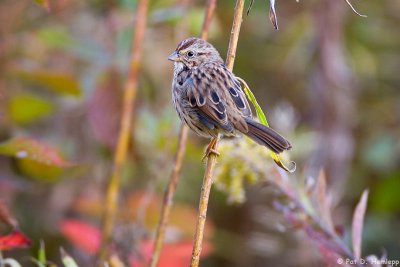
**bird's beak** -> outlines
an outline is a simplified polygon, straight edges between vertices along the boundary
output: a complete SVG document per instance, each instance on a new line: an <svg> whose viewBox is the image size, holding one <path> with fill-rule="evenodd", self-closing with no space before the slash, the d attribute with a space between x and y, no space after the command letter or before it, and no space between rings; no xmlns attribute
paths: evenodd
<svg viewBox="0 0 400 267"><path fill-rule="evenodd" d="M177 52L175 50L170 56L169 54L168 60L176 62L177 61L179 61L179 56Z"/></svg>

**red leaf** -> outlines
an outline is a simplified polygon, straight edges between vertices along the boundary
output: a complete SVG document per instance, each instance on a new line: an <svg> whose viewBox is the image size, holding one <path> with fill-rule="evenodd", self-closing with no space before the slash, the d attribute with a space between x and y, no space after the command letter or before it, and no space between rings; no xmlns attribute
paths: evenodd
<svg viewBox="0 0 400 267"><path fill-rule="evenodd" d="M46 144L41 143L33 139L25 137L16 137L0 144L0 154L22 159L27 159L41 163L47 165L62 167L68 167L72 165L71 163L64 160L60 155L56 149Z"/></svg>
<svg viewBox="0 0 400 267"><path fill-rule="evenodd" d="M179 267L188 266L190 262L192 251L192 246L193 244L191 240L185 240L180 242L165 244L161 252L158 267L171 267L169 266ZM152 253L152 241L148 240L144 240L140 245L140 257L132 257L131 262L131 267L142 267L146 266L151 257ZM211 244L207 241L203 243L203 247L201 257L207 256L211 253L213 249Z"/></svg>
<svg viewBox="0 0 400 267"><path fill-rule="evenodd" d="M353 215L352 230L352 242L354 255L356 259L360 259L361 255L361 249L362 233L364 217L366 209L367 202L368 196L368 190L364 190L364 191L359 202L356 207Z"/></svg>
<svg viewBox="0 0 400 267"><path fill-rule="evenodd" d="M159 267L180 266L188 266L190 262L192 251L193 242L190 240L184 241L177 243L171 244L167 244L161 252L160 259ZM202 249L201 257L204 257L210 254L212 249L210 243L204 241Z"/></svg>
<svg viewBox="0 0 400 267"><path fill-rule="evenodd" d="M0 236L0 251L3 250L10 250L16 248L24 248L30 245L31 241L21 232L17 230L13 230L10 234L4 236Z"/></svg>
<svg viewBox="0 0 400 267"><path fill-rule="evenodd" d="M61 233L75 246L85 252L91 255L95 254L98 250L100 245L100 240L101 234L97 227L91 225L85 222L75 219L65 219L60 223L59 228Z"/></svg>

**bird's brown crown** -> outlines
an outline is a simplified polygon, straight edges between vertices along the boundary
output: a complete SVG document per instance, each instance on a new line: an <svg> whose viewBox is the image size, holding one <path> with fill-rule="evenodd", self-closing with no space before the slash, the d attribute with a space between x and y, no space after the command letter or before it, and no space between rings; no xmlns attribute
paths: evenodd
<svg viewBox="0 0 400 267"><path fill-rule="evenodd" d="M192 37L184 40L180 42L176 48L175 53L175 57L174 62L180 62L184 63L188 67L194 67L198 66L203 63L210 62L223 62L218 52L211 44L204 40L196 37Z"/></svg>

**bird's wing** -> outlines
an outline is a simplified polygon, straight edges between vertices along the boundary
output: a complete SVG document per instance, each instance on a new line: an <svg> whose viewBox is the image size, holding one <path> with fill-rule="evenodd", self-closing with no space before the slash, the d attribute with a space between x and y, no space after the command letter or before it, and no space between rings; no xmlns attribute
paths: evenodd
<svg viewBox="0 0 400 267"><path fill-rule="evenodd" d="M187 91L188 100L191 106L198 109L199 116L204 116L215 125L228 131L233 131L233 128L245 133L249 130L244 118L251 117L251 110L245 96L240 84L235 77L223 64L217 63L210 63L199 66L193 73L191 82L192 84Z"/></svg>

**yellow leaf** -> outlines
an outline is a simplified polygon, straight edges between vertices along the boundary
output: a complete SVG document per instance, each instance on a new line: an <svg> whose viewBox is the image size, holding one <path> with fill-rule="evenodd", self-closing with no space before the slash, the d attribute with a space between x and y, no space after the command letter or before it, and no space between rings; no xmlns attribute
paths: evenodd
<svg viewBox="0 0 400 267"><path fill-rule="evenodd" d="M246 95L246 96L253 105L256 111L257 117L259 119L260 123L268 127L269 127L269 125L266 118L264 113L258 103L254 95L247 84L244 80L238 77L236 77L241 83L243 88ZM285 166L278 154L274 153L273 151L269 151L270 155L277 165L286 171L290 173L293 173L296 169L296 163L292 160L289 167Z"/></svg>
<svg viewBox="0 0 400 267"><path fill-rule="evenodd" d="M29 123L42 118L49 114L53 110L53 106L51 103L33 95L27 94L21 94L15 96L9 101L8 106L8 115L13 121L17 123L24 124Z"/></svg>
<svg viewBox="0 0 400 267"><path fill-rule="evenodd" d="M12 70L12 73L22 80L26 82L41 86L45 88L54 92L67 95L78 96L80 95L80 87L78 83L73 76L65 73L45 70L34 70L30 71L26 70Z"/></svg>
<svg viewBox="0 0 400 267"><path fill-rule="evenodd" d="M38 181L51 183L54 182L58 181L63 172L63 169L59 167L55 166L48 165L35 161L28 159L18 159L16 163L17 163L18 170L25 176L28 177L33 178Z"/></svg>

